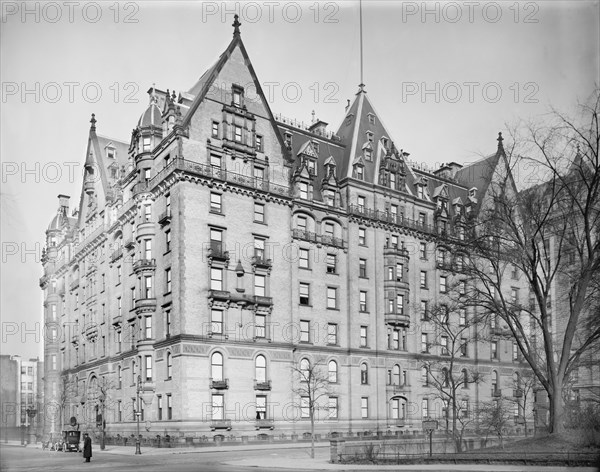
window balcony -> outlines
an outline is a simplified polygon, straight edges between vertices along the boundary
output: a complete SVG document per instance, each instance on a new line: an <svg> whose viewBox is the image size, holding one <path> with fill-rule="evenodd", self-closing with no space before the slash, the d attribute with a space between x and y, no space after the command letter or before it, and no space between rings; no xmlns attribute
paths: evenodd
<svg viewBox="0 0 600 472"><path fill-rule="evenodd" d="M215 380L211 379L210 380L210 387L211 389L224 390L229 388L228 385L228 379Z"/></svg>
<svg viewBox="0 0 600 472"><path fill-rule="evenodd" d="M253 303L258 306L272 306L273 302L272 297L260 296L255 296L257 295L253 296Z"/></svg>
<svg viewBox="0 0 600 472"><path fill-rule="evenodd" d="M274 428L274 420L272 419L256 419L255 422L255 428L256 430L263 429L268 429L273 430Z"/></svg>
<svg viewBox="0 0 600 472"><path fill-rule="evenodd" d="M133 270L137 273L143 271L152 271L156 269L156 260L154 259L138 259L133 265Z"/></svg>
<svg viewBox="0 0 600 472"><path fill-rule="evenodd" d="M117 260L122 257L123 253L123 251L122 247L120 247L111 253L110 260L111 263Z"/></svg>
<svg viewBox="0 0 600 472"><path fill-rule="evenodd" d="M272 260L270 259L264 259L263 257L259 256L253 256L252 259L252 265L257 268L260 268L270 270L272 267Z"/></svg>
<svg viewBox="0 0 600 472"><path fill-rule="evenodd" d="M396 326L409 327L410 323L410 317L408 314L388 313L384 313L384 319L385 323Z"/></svg>
<svg viewBox="0 0 600 472"><path fill-rule="evenodd" d="M165 226L171 222L171 213L170 209L159 215L158 222L161 226Z"/></svg>
<svg viewBox="0 0 600 472"><path fill-rule="evenodd" d="M399 385L393 384L389 384L385 386L389 394L398 394L407 393L411 391L410 385L406 384Z"/></svg>
<svg viewBox="0 0 600 472"><path fill-rule="evenodd" d="M271 380L261 381L254 380L254 388L255 390L264 391L270 391L271 389Z"/></svg>
<svg viewBox="0 0 600 472"><path fill-rule="evenodd" d="M409 259L410 255L408 250L404 247L388 243L384 248L384 256L397 256L402 257L406 259Z"/></svg>
<svg viewBox="0 0 600 472"><path fill-rule="evenodd" d="M224 429L228 431L232 430L231 429L231 420L227 419L212 419L210 423L210 427L211 431L215 431L217 429Z"/></svg>
<svg viewBox="0 0 600 472"><path fill-rule="evenodd" d="M135 314L138 314L148 312L152 312L156 310L157 303L156 298L143 298L135 300Z"/></svg>
<svg viewBox="0 0 600 472"><path fill-rule="evenodd" d="M213 300L228 301L231 299L231 295L229 291L219 290L209 290L208 297L212 299Z"/></svg>
<svg viewBox="0 0 600 472"><path fill-rule="evenodd" d="M398 418L394 419L391 419L391 425L397 427L405 427L406 425L406 419L404 418Z"/></svg>
<svg viewBox="0 0 600 472"><path fill-rule="evenodd" d="M226 251L223 243L219 242L211 241L207 253L209 260L209 264L212 264L212 260L228 263L229 259L229 251Z"/></svg>
<svg viewBox="0 0 600 472"><path fill-rule="evenodd" d="M292 237L295 239L299 239L310 242L317 243L318 241L317 234L303 229L298 229L296 228L292 230Z"/></svg>

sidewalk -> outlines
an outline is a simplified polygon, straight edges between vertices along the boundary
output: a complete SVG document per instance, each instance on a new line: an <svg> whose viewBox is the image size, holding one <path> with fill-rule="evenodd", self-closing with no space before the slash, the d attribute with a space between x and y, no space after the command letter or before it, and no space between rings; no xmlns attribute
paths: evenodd
<svg viewBox="0 0 600 472"><path fill-rule="evenodd" d="M392 470L408 472L414 471L457 472L463 471L474 472L517 472L524 471L563 472L597 472L597 467L538 466L483 464L438 464L406 465L336 464L330 463L329 445L325 443L315 444L315 459L310 459L310 446L306 444L288 443L286 444L260 444L213 446L202 448L197 447L183 448L141 448L142 455L195 454L243 451L263 451L262 455L245 459L221 461L223 464L239 467L252 467L262 469L277 468L315 470L335 470L342 471L365 470ZM111 454L129 456L134 455L134 447L126 446L107 446L103 452L96 443L93 450L94 455ZM22 447L19 441L10 441L6 443L1 442L2 446ZM41 443L37 443L25 447L41 449Z"/></svg>

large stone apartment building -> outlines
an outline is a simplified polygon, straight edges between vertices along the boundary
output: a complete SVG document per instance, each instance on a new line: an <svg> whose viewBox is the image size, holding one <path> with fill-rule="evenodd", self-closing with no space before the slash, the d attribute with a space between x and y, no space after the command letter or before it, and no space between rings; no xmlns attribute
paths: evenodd
<svg viewBox="0 0 600 472"><path fill-rule="evenodd" d="M423 359L444 359L448 352L426 313L444 300L451 287L460 287L461 255L444 251L444 241L465 241L465 226L486 202L486 190L505 157L500 135L494 154L466 166L451 162L432 172L408 160L408 153L399 149L361 84L338 129L332 132L319 119L306 126L272 114L240 35L237 18L232 41L216 61L186 93L150 88L149 103L127 143L100 135L102 117L92 117L85 157L85 176L80 199L72 210L68 196L59 196L59 210L49 225L41 286L45 296L45 321L51 329L46 341L45 402L55 402L57 415L47 421L46 430L56 432L72 416L91 430L103 408L108 434L133 434L137 410L146 435L232 431L237 434L264 429L284 433L309 431L307 400L298 391L301 373L318 364L329 383L317 414L317 432L421 429L422 418L442 418L446 412L423 370ZM469 328L457 365L483 374L484 382L468 384L460 391L461 409L468 415L477 403L501 396L519 397L518 378L524 367L513 342L493 324ZM458 326L478 314L471 308L449 314ZM511 296L526 296L521 279L515 277ZM515 408L515 423L528 412ZM489 336L476 336L481 327Z"/></svg>

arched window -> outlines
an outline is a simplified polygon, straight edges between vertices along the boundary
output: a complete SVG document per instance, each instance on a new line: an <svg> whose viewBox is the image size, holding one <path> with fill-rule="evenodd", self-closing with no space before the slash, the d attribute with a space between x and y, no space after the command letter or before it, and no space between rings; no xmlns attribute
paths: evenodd
<svg viewBox="0 0 600 472"><path fill-rule="evenodd" d="M400 366L397 364L393 366L392 371L392 384L395 385L401 385L401 377L400 379L401 371Z"/></svg>
<svg viewBox="0 0 600 472"><path fill-rule="evenodd" d="M220 381L223 380L223 358L222 353L216 352L211 355L211 376L212 380Z"/></svg>
<svg viewBox="0 0 600 472"><path fill-rule="evenodd" d="M368 384L368 367L366 363L362 363L361 366L361 384Z"/></svg>
<svg viewBox="0 0 600 472"><path fill-rule="evenodd" d="M170 352L167 352L167 359L166 357L167 365L167 379L171 379L172 377L172 356Z"/></svg>
<svg viewBox="0 0 600 472"><path fill-rule="evenodd" d="M448 370L445 366L443 369L442 367L442 385L443 387L447 387L449 383L449 375Z"/></svg>
<svg viewBox="0 0 600 472"><path fill-rule="evenodd" d="M259 382L266 382L266 358L262 355L258 355L255 360L255 371L256 381Z"/></svg>
<svg viewBox="0 0 600 472"><path fill-rule="evenodd" d="M331 383L337 383L338 379L338 367L337 363L333 360L330 360L328 364L328 372L329 376L328 376L330 384Z"/></svg>
<svg viewBox="0 0 600 472"><path fill-rule="evenodd" d="M309 380L310 372L310 362L308 359L304 358L300 361L300 367L301 381L307 381Z"/></svg>

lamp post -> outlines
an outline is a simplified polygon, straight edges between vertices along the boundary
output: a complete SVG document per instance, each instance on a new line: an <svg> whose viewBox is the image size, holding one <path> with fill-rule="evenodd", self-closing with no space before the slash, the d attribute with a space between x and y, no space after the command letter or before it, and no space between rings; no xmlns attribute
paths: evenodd
<svg viewBox="0 0 600 472"><path fill-rule="evenodd" d="M32 424L37 413L36 409L32 407L28 407L26 411L27 415L30 419L28 427L28 434L29 438L28 443L31 443L31 422Z"/></svg>
<svg viewBox="0 0 600 472"><path fill-rule="evenodd" d="M136 411L135 411L137 427L137 431L135 445L135 455L141 455L140 442L140 418L141 414L140 407L140 395L142 388L142 382L141 377L139 374L137 377L136 400Z"/></svg>
<svg viewBox="0 0 600 472"><path fill-rule="evenodd" d="M100 450L105 450L105 424L106 426L105 418L105 402L106 396L104 392L101 392L99 399L101 410L100 418L101 436Z"/></svg>

